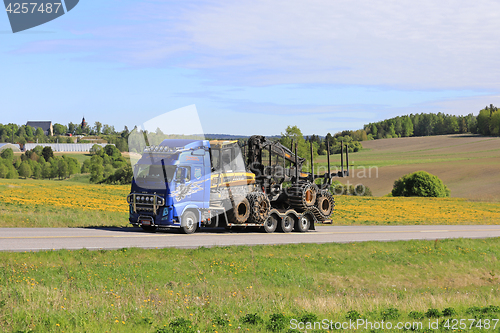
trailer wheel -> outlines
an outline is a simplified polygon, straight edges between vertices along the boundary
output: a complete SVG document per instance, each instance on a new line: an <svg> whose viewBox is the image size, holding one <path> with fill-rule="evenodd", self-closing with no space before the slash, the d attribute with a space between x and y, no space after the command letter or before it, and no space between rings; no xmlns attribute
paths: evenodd
<svg viewBox="0 0 500 333"><path fill-rule="evenodd" d="M182 215L181 220L181 226L180 230L185 234L191 234L195 232L197 228L198 224L197 218L195 214L191 211L187 211Z"/></svg>
<svg viewBox="0 0 500 333"><path fill-rule="evenodd" d="M280 221L280 219L277 215L273 214L271 214L267 219L264 224L263 228L266 233L273 233L277 228Z"/></svg>
<svg viewBox="0 0 500 333"><path fill-rule="evenodd" d="M289 213L282 219L280 225L279 224L280 230L280 231L286 233L290 233L293 229L297 218L294 214L290 213Z"/></svg>
<svg viewBox="0 0 500 333"><path fill-rule="evenodd" d="M295 231L302 232L306 232L309 230L312 223L312 221L313 217L309 214L303 214L302 216L298 218L295 224Z"/></svg>

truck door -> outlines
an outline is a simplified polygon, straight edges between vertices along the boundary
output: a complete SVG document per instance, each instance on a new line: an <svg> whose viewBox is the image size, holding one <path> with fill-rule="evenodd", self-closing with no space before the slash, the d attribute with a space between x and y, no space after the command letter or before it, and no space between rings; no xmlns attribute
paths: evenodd
<svg viewBox="0 0 500 333"><path fill-rule="evenodd" d="M175 176L175 180L176 186L175 193L178 201L191 201L192 191L191 185L192 173L191 175L192 170L191 166L182 165L177 168Z"/></svg>

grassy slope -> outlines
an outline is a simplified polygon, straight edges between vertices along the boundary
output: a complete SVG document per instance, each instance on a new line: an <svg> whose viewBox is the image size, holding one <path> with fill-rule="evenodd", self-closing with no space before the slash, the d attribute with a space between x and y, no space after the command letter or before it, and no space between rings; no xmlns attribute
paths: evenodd
<svg viewBox="0 0 500 333"><path fill-rule="evenodd" d="M500 201L500 138L496 138L464 135L446 135L444 136L386 139L362 142L365 149L357 153L350 154L350 164L355 166L349 178L339 179L343 183L357 184L361 183L369 187L375 196L380 196L390 193L394 181L408 173L420 170L425 170L440 177L451 190L451 196L479 200ZM332 165L340 166L340 155L332 155L331 160ZM378 167L378 178L375 168L372 169L371 177L362 167L370 167ZM323 169L326 164L326 157L322 157L319 162Z"/></svg>
<svg viewBox="0 0 500 333"><path fill-rule="evenodd" d="M382 311L389 308L397 309L396 321L416 321L407 316L410 311L426 312L430 308L442 309L452 307L457 313L455 318L472 318L479 316L498 319L499 311L481 315L480 310L473 313L466 313L471 306L483 307L500 304L498 259L500 255L499 239L471 240L459 240L392 242L388 243L318 244L273 246L202 248L194 250L165 249L159 250L124 249L120 251L55 251L31 253L0 253L0 330L8 332L32 330L38 332L155 332L179 317L190 320L195 328L203 332L235 332L239 326L243 331L264 332L270 315L280 313L289 318L299 318L307 313L313 313L320 319L345 321L348 310L354 310L371 321L383 320ZM242 323L239 319L248 314L256 314L267 322L256 325Z"/></svg>

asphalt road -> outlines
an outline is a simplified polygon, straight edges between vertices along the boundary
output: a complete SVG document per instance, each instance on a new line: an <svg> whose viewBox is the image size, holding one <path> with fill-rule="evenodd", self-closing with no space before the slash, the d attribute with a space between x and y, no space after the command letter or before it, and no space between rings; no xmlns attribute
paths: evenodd
<svg viewBox="0 0 500 333"><path fill-rule="evenodd" d="M451 226L442 225L438 226L318 226L316 231L310 231L306 233L279 233L267 234L263 232L244 231L206 230L190 235L180 234L176 231L162 231L155 233L147 233L138 228L128 227L124 228L0 228L0 251L30 251L68 249L116 249L133 247L144 248L162 248L167 247L188 248L241 245L258 245L304 243L328 243L335 242L339 243L369 241L389 241L419 239L472 238L500 237L500 225L457 225Z"/></svg>

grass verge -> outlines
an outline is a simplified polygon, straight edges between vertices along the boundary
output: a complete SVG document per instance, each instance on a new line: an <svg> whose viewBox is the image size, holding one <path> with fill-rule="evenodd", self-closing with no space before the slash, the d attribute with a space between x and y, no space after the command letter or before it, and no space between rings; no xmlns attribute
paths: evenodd
<svg viewBox="0 0 500 333"><path fill-rule="evenodd" d="M421 321L425 330L428 321L441 321L452 318L492 319L500 317L499 267L500 239L457 239L453 240L376 243L372 242L347 244L308 244L272 246L199 248L194 250L166 249L151 250L127 249L112 251L53 251L30 253L0 253L0 330L7 332L213 332L247 331L252 332L289 332L291 319L310 321L326 319L341 322L362 318L373 321L389 321L394 322Z"/></svg>

